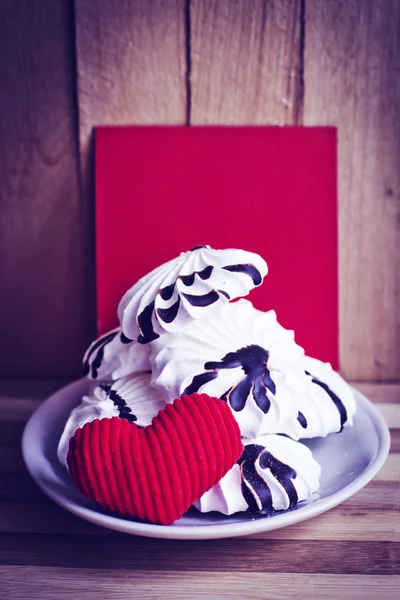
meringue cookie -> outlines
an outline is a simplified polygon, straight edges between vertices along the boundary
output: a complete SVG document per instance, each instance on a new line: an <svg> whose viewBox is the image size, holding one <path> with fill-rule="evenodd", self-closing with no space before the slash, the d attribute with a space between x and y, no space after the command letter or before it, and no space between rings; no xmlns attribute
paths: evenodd
<svg viewBox="0 0 400 600"><path fill-rule="evenodd" d="M81 404L72 411L66 424L58 445L57 453L60 463L67 467L67 457L70 439L78 428L82 428L84 424L99 419L116 417L125 418L141 427L146 427L166 404L156 390L150 387L150 373L144 372L129 375L116 381L111 385L97 386L90 395L84 396Z"/></svg>
<svg viewBox="0 0 400 600"><path fill-rule="evenodd" d="M115 380L135 372L150 370L149 355L149 349L140 344L126 338L122 332L120 326L102 335L90 345L83 358L83 366L85 375L92 379L102 381L108 381Z"/></svg>
<svg viewBox="0 0 400 600"><path fill-rule="evenodd" d="M202 317L218 305L223 305L231 300L247 295L252 288L261 284L268 269L264 260L257 254L234 249L215 250L207 246L198 246L190 251L181 253L178 257L160 266L138 281L123 297L118 308L118 314L124 335L128 338L146 344L160 337L163 333L179 331L194 319Z"/></svg>
<svg viewBox="0 0 400 600"><path fill-rule="evenodd" d="M305 355L304 364L306 373L312 383L309 394L299 396L298 401L299 414L297 431L300 438L324 437L330 433L339 432L345 427L352 426L354 416L356 412L356 402L350 387L339 374L334 371L329 363L325 363Z"/></svg>
<svg viewBox="0 0 400 600"><path fill-rule="evenodd" d="M304 350L294 342L294 334L279 325L274 311L262 312L255 309L249 301L242 299L237 302L217 307L213 313L199 321L193 321L182 331L162 336L151 344L152 386L156 388L167 402L184 394L189 395L194 392L201 392L227 400L240 427L242 436L246 438L253 438L266 433L283 433L297 439L298 396L308 393L311 383L304 370Z"/></svg>
<svg viewBox="0 0 400 600"><path fill-rule="evenodd" d="M236 465L215 485L199 499L193 505L202 512L217 511L227 515L242 511L246 511L256 514L270 514L276 511L291 509L298 503L308 499L318 490L321 467L313 457L311 451L304 445L284 436L276 435L265 435L245 443L244 452Z"/></svg>

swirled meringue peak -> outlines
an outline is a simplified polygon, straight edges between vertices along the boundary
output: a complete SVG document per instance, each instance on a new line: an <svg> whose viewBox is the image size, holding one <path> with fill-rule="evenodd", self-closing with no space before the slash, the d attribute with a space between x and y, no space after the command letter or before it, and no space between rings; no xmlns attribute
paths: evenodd
<svg viewBox="0 0 400 600"><path fill-rule="evenodd" d="M305 371L311 383L308 394L299 396L298 403L299 411L297 429L299 438L324 437L330 433L339 432L345 427L352 426L354 416L356 412L356 404L354 396L350 387L339 374L334 371L329 363L325 363L305 355L304 361Z"/></svg>
<svg viewBox="0 0 400 600"><path fill-rule="evenodd" d="M276 511L291 509L298 503L309 499L318 490L321 471L320 466L313 457L311 452L305 445L284 436L276 435L264 435L245 443L243 453L237 464L212 488L193 505L202 512L217 511L227 515L242 511L246 511L256 514L270 514Z"/></svg>
<svg viewBox="0 0 400 600"><path fill-rule="evenodd" d="M268 270L266 262L257 254L235 249L215 250L208 246L198 246L187 252L183 252L176 258L160 266L138 281L122 298L118 308L118 314L124 336L145 345L159 338L164 333L178 331L194 320L204 316L219 305L224 305L231 300L247 295L251 289L261 284Z"/></svg>
<svg viewBox="0 0 400 600"><path fill-rule="evenodd" d="M83 365L84 373L91 379L102 381L108 381L115 380L135 372L150 370L150 364L148 359L149 353L149 349L144 346L126 338L119 327L102 335L90 345L83 358Z"/></svg>
<svg viewBox="0 0 400 600"><path fill-rule="evenodd" d="M67 467L67 456L70 439L78 428L82 428L86 423L99 419L117 417L124 418L140 427L146 427L166 404L156 389L150 387L150 372L144 372L131 374L116 381L111 385L104 384L96 387L89 395L83 397L82 403L72 411L66 424L59 443L57 452L59 460L63 465Z"/></svg>
<svg viewBox="0 0 400 600"><path fill-rule="evenodd" d="M262 312L255 309L249 301L242 299L237 302L221 306L200 321L193 321L183 330L174 334L167 334L151 343L152 385L157 388L166 401L195 392L202 392L228 401L244 438L253 438L266 433L283 433L297 439L298 414L297 401L299 394L306 394L311 384L305 373L303 360L304 350L295 343L293 331L286 330L277 323L275 311Z"/></svg>

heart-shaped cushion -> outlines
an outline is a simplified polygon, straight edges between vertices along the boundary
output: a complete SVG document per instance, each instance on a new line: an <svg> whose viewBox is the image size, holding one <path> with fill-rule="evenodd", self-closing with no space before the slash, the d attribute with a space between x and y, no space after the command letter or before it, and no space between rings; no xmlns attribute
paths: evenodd
<svg viewBox="0 0 400 600"><path fill-rule="evenodd" d="M148 427L140 428L125 419L116 417L92 421L76 431L70 442L67 460L70 473L78 489L85 495L105 508L151 523L170 524L181 517L191 505L222 478L238 460L243 450L239 428L227 403L219 399L196 393L176 400L161 410Z"/></svg>

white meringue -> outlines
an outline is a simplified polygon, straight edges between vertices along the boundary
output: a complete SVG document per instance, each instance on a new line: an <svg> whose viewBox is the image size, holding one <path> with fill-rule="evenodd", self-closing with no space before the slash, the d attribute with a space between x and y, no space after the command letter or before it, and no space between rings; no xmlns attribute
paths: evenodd
<svg viewBox="0 0 400 600"><path fill-rule="evenodd" d="M261 284L268 270L266 262L257 254L234 249L215 250L207 246L198 246L190 251L181 253L178 257L160 266L138 281L123 297L118 308L118 314L124 335L128 338L146 344L158 338L162 333L178 331L194 319L202 317L219 305L224 305L231 300L247 295L252 288Z"/></svg>
<svg viewBox="0 0 400 600"><path fill-rule="evenodd" d="M59 461L67 467L67 457L69 446L69 441L77 429L82 427L87 423L97 419L117 417L125 418L139 426L144 427L150 424L152 420L165 405L164 401L157 391L150 387L150 372L133 373L126 377L121 378L110 385L97 386L90 395L84 396L81 404L72 411L66 424L58 445L57 453Z"/></svg>
<svg viewBox="0 0 400 600"><path fill-rule="evenodd" d="M123 334L120 327L118 327L102 335L91 344L85 354L83 360L84 373L91 379L102 381L108 381L115 380L135 372L150 370L149 355L149 348L126 338Z"/></svg>
<svg viewBox="0 0 400 600"><path fill-rule="evenodd" d="M339 374L334 371L329 363L325 363L305 355L304 360L304 368L312 384L308 394L298 396L298 407L299 413L297 431L299 438L324 437L330 433L339 432L345 427L352 426L357 407L354 396L350 387Z"/></svg>
<svg viewBox="0 0 400 600"><path fill-rule="evenodd" d="M321 467L313 457L311 452L305 445L284 436L276 435L264 435L245 443L244 452L238 462L221 480L193 504L201 512L217 511L227 515L246 510L255 514L270 514L275 511L286 510L294 507L297 503L308 499L318 490L321 471Z"/></svg>
<svg viewBox="0 0 400 600"><path fill-rule="evenodd" d="M152 386L159 390L165 401L170 401L177 397L194 392L205 393L227 400L239 425L243 438L253 438L265 433L283 433L297 438L298 414L297 401L300 394L307 394L311 384L304 371L304 350L294 342L294 334L279 325L274 311L262 312L255 309L249 301L241 299L237 302L217 307L213 313L199 321L193 321L182 331L162 336L151 343Z"/></svg>

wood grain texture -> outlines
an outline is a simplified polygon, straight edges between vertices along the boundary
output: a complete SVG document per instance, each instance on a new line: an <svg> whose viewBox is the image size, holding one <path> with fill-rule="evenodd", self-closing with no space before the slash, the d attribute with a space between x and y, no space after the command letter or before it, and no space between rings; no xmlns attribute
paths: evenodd
<svg viewBox="0 0 400 600"><path fill-rule="evenodd" d="M44 0L40 2L2 0L0 10L0 78L2 90L0 98L0 262L1 300L0 323L0 372L9 375L65 374L76 375L80 369L80 357L84 347L84 305L82 263L83 252L77 170L77 143L74 106L73 19L71 2Z"/></svg>
<svg viewBox="0 0 400 600"><path fill-rule="evenodd" d="M16 564L38 566L56 566L110 569L133 568L144 571L155 570L174 571L178 564L181 572L192 570L195 563L198 572L230 571L260 573L332 573L334 568L345 574L397 574L400 545L390 542L314 540L310 541L270 540L243 538L237 543L228 540L186 541L174 541L126 536L105 538L104 544L100 536L57 535L2 533L0 537L0 564L9 565Z"/></svg>
<svg viewBox="0 0 400 600"><path fill-rule="evenodd" d="M399 507L392 510L385 509L380 512L378 517L375 509L347 508L345 504L314 518L282 529L263 532L247 537L257 539L298 540L369 541L396 542L400 543L400 530L395 527L398 517ZM13 500L7 501L0 500L0 533L47 534L57 535L66 534L76 534L82 536L90 535L103 537L122 537L122 535L95 525L78 518L67 512L50 501L34 502L19 498L17 502Z"/></svg>
<svg viewBox="0 0 400 600"><path fill-rule="evenodd" d="M227 2L216 0L190 0L190 50L191 124L229 124L233 125L256 124L293 124L299 121L299 100L301 96L301 0L283 0L279 2L252 0L242 0Z"/></svg>
<svg viewBox="0 0 400 600"><path fill-rule="evenodd" d="M400 113L398 109L400 101L400 2L396 0L306 0L304 70L304 125L337 125L339 133L339 250L340 274L340 343L342 372L347 378L372 379L400 379Z"/></svg>
<svg viewBox="0 0 400 600"><path fill-rule="evenodd" d="M400 429L396 428L397 429L391 429L390 433L391 437L391 441L390 452L395 453L400 453Z"/></svg>
<svg viewBox="0 0 400 600"><path fill-rule="evenodd" d="M371 401L378 404L385 403L385 404L389 403L394 404L400 403L400 384L392 383L385 383L377 384L373 382L364 382L354 381L350 384L367 397Z"/></svg>
<svg viewBox="0 0 400 600"><path fill-rule="evenodd" d="M106 0L76 0L75 6L80 138L83 166L86 159L93 127L102 124L181 124L185 123L186 99L185 74L186 70L185 49L185 21L184 0L120 0L117 7Z"/></svg>
<svg viewBox="0 0 400 600"><path fill-rule="evenodd" d="M75 0L76 47L81 179L86 203L83 218L87 225L86 264L87 297L93 310L88 317L92 340L96 337L95 298L94 213L94 127L98 125L157 124L184 124L186 115L186 98L185 19L184 0L120 0L117 6L107 0Z"/></svg>
<svg viewBox="0 0 400 600"><path fill-rule="evenodd" d="M87 600L97 600L104 597L108 600L141 599L145 598L171 600L267 600L298 599L300 589L302 598L335 599L371 598L397 599L400 576L387 577L376 575L353 576L349 575L315 575L311 577L305 574L267 574L241 573L239 579L235 572L214 573L180 572L166 572L161 570L144 573L137 570L125 570L121 569L106 573L100 569L87 569L43 567L0 566L0 577L6 597L16 600L44 600L71 597L83 597ZM99 589L103 591L103 595L99 596Z"/></svg>

